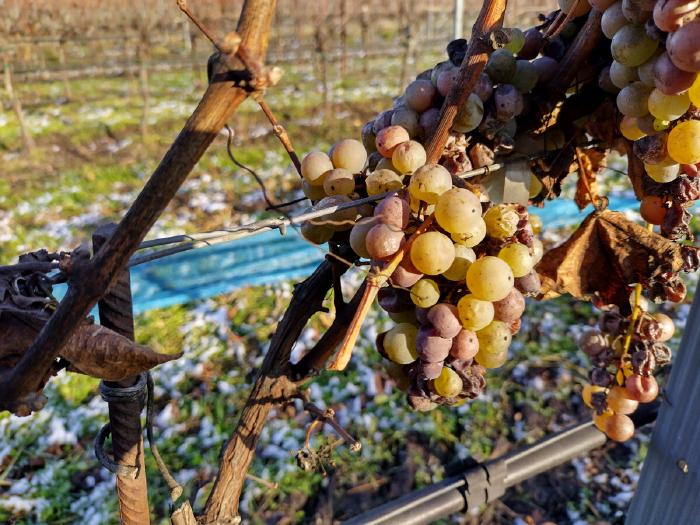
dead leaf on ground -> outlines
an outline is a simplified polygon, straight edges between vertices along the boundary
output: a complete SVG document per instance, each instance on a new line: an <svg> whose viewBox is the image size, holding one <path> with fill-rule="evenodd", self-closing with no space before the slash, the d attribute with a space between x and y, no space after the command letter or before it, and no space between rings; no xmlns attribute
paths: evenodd
<svg viewBox="0 0 700 525"><path fill-rule="evenodd" d="M679 272L683 266L681 246L627 219L622 213L605 210L591 213L572 236L561 245L547 252L536 268L542 280L540 299L550 299L566 292L579 299L591 299L596 297L604 304L617 304L623 311L629 309L629 285L636 283L646 283L666 271Z"/></svg>

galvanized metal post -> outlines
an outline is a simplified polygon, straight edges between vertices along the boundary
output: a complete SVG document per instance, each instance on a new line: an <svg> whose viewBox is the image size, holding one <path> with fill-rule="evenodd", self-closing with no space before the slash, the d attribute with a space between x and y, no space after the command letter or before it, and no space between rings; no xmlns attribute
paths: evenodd
<svg viewBox="0 0 700 525"><path fill-rule="evenodd" d="M700 375L700 293L696 293L692 308L688 317L680 348L675 359L643 468L637 491L631 503L626 522L631 525L650 524L657 525L700 524L700 440Z"/></svg>
<svg viewBox="0 0 700 525"><path fill-rule="evenodd" d="M116 479L119 502L120 522L126 525L146 525L150 523L141 421L142 399L132 399L109 402L109 414L114 460L118 465L138 467L138 473L135 478L117 475ZM134 340L134 329L129 271L125 269L102 299L98 303L101 324L130 339ZM106 242L116 228L115 223L99 227L93 234L93 246L96 251ZM117 382L105 382L109 388L130 388L138 382L138 377L129 377Z"/></svg>
<svg viewBox="0 0 700 525"><path fill-rule="evenodd" d="M453 29L453 39L463 38L463 24L464 4L464 0L454 0L454 4L453 21L454 24Z"/></svg>

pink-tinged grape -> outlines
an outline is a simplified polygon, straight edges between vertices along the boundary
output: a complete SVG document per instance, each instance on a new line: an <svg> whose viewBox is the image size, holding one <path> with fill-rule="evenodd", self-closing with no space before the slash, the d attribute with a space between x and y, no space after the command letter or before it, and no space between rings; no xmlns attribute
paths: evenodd
<svg viewBox="0 0 700 525"><path fill-rule="evenodd" d="M688 94L692 104L697 107L700 107L700 74L696 75L695 79L692 84L688 91Z"/></svg>
<svg viewBox="0 0 700 525"><path fill-rule="evenodd" d="M415 283L411 288L410 295L414 304L422 308L428 308L436 304L440 298L439 288L436 282L431 279L426 278L422 278Z"/></svg>
<svg viewBox="0 0 700 525"><path fill-rule="evenodd" d="M404 234L400 229L386 224L377 224L369 230L366 236L366 248L372 259L383 259L394 255L401 247L405 241Z"/></svg>
<svg viewBox="0 0 700 525"><path fill-rule="evenodd" d="M532 61L532 65L536 72L538 77L537 86L541 87L547 85L553 79L558 67L558 62L550 57L539 57Z"/></svg>
<svg viewBox="0 0 700 525"><path fill-rule="evenodd" d="M307 222L302 225L300 229L302 235L306 240L319 245L328 242L334 233L334 230L329 227L321 225L317 225Z"/></svg>
<svg viewBox="0 0 700 525"><path fill-rule="evenodd" d="M586 384L582 390L581 397L585 405L590 408L594 408L592 404L592 397L594 393L600 393L605 391L605 388L596 385Z"/></svg>
<svg viewBox="0 0 700 525"><path fill-rule="evenodd" d="M623 65L619 62L613 61L610 67L609 76L610 74L610 79L615 86L621 89L634 82L639 80L639 76L637 72L637 68Z"/></svg>
<svg viewBox="0 0 700 525"><path fill-rule="evenodd" d="M483 119L484 110L482 101L476 94L471 93L465 102L459 108L453 123L452 129L457 132L462 133L466 133L477 128Z"/></svg>
<svg viewBox="0 0 700 525"><path fill-rule="evenodd" d="M479 348L479 344L478 339L474 331L462 329L454 338L450 351L450 355L455 358L464 361L472 360L478 352Z"/></svg>
<svg viewBox="0 0 700 525"><path fill-rule="evenodd" d="M506 297L498 301L493 302L494 312L494 319L510 324L519 319L523 314L525 307L525 300L523 295L517 289L513 288Z"/></svg>
<svg viewBox="0 0 700 525"><path fill-rule="evenodd" d="M664 51L654 62L653 77L655 86L658 90L667 95L673 95L678 94L690 89L689 95L692 103L693 99L692 86L697 77L697 73L685 71L675 66L668 54ZM700 101L699 96L693 104L697 106Z"/></svg>
<svg viewBox="0 0 700 525"><path fill-rule="evenodd" d="M608 393L607 399L608 407L613 410L616 414L624 414L626 415L634 413L638 407L638 402L630 397L629 394L625 388L620 386L613 386Z"/></svg>
<svg viewBox="0 0 700 525"><path fill-rule="evenodd" d="M323 189L327 195L347 195L351 193L355 190L355 182L353 174L349 170L341 168L336 168L324 174Z"/></svg>
<svg viewBox="0 0 700 525"><path fill-rule="evenodd" d="M418 371L420 376L425 379L429 380L436 379L440 374L442 370L443 366L443 362L438 362L430 363L421 361ZM433 405L431 409L438 405Z"/></svg>
<svg viewBox="0 0 700 525"><path fill-rule="evenodd" d="M623 136L629 140L634 141L645 136L647 134L640 130L638 126L636 117L623 116L620 122L619 128Z"/></svg>
<svg viewBox="0 0 700 525"><path fill-rule="evenodd" d="M438 275L449 269L453 262L455 257L455 250L453 242L445 235L436 231L429 231L418 236L413 242L410 248L410 258L415 267L421 272L427 275Z"/></svg>
<svg viewBox="0 0 700 525"><path fill-rule="evenodd" d="M487 63L485 70L488 76L494 84L509 83L516 71L516 59L512 53L506 49L496 49L491 55Z"/></svg>
<svg viewBox="0 0 700 525"><path fill-rule="evenodd" d="M498 204L488 209L483 216L488 235L496 239L505 239L511 237L516 233L518 223L520 219L518 213L514 211L511 206L504 204Z"/></svg>
<svg viewBox="0 0 700 525"><path fill-rule="evenodd" d="M508 243L498 252L498 257L507 263L511 269L514 277L522 277L530 272L534 266L534 262L529 249L526 245L519 243Z"/></svg>
<svg viewBox="0 0 700 525"><path fill-rule="evenodd" d="M441 274L447 279L453 281L464 281L466 278L466 273L468 268L476 259L476 255L473 249L472 249L460 244L455 244L455 258L449 269Z"/></svg>
<svg viewBox="0 0 700 525"><path fill-rule="evenodd" d="M625 25L616 32L612 39L611 50L613 58L620 63L629 67L635 67L642 64L652 57L658 46L658 42L649 37L642 26L632 25Z"/></svg>
<svg viewBox="0 0 700 525"><path fill-rule="evenodd" d="M651 224L660 225L663 221L668 210L665 205L665 200L659 196L649 195L643 198L640 204L640 214L645 221Z"/></svg>
<svg viewBox="0 0 700 525"><path fill-rule="evenodd" d="M477 80L476 84L473 90L473 94L477 95L483 102L487 101L490 98L493 91L493 82L486 73L482 73Z"/></svg>
<svg viewBox="0 0 700 525"><path fill-rule="evenodd" d="M376 225L376 220L368 217L360 220L352 227L349 238L350 246L357 255L363 258L370 259L371 257L366 247L366 238L370 229Z"/></svg>
<svg viewBox="0 0 700 525"><path fill-rule="evenodd" d="M457 304L459 316L462 323L463 328L467 330L476 331L484 328L492 322L494 317L494 309L493 304L489 301L480 300L471 294L467 294L460 299Z"/></svg>
<svg viewBox="0 0 700 525"><path fill-rule="evenodd" d="M596 9L601 12L605 12L614 2L614 0L588 0L591 7Z"/></svg>
<svg viewBox="0 0 700 525"><path fill-rule="evenodd" d="M391 226L398 230L403 230L408 226L410 210L408 202L404 199L396 195L389 195L379 202L374 211L374 217L381 222Z"/></svg>
<svg viewBox="0 0 700 525"><path fill-rule="evenodd" d="M385 335L383 341L383 347L385 352L389 359L395 363L404 365L414 362L417 358L416 341L418 329L414 325L407 323L400 323L389 330Z"/></svg>
<svg viewBox="0 0 700 525"><path fill-rule="evenodd" d="M440 337L434 328L427 326L422 326L418 331L416 342L416 348L421 361L430 363L437 362L442 362L448 356L453 340Z"/></svg>
<svg viewBox="0 0 700 525"><path fill-rule="evenodd" d="M477 245L485 238L487 231L486 225L482 217L471 223L466 231L457 233L452 233L451 238L457 243L469 248L471 248Z"/></svg>
<svg viewBox="0 0 700 525"><path fill-rule="evenodd" d="M527 60L517 60L516 65L516 71L511 81L512 84L522 93L529 93L537 85L539 76L537 67Z"/></svg>
<svg viewBox="0 0 700 525"><path fill-rule="evenodd" d="M344 139L334 145L332 152L331 158L333 165L337 168L343 168L353 173L357 173L361 171L365 164L367 159L367 152L363 144L359 141L352 139Z"/></svg>
<svg viewBox="0 0 700 525"><path fill-rule="evenodd" d="M386 169L379 169L369 175L368 175L365 181L368 195L376 195L390 191L400 190L403 186L403 180L396 172Z"/></svg>
<svg viewBox="0 0 700 525"><path fill-rule="evenodd" d="M580 349L590 357L594 357L604 350L608 345L605 336L597 330L593 329L588 329L578 338L578 345Z"/></svg>
<svg viewBox="0 0 700 525"><path fill-rule="evenodd" d="M424 137L428 137L433 133L436 128L439 121L440 111L438 108L430 108L425 112L420 115L419 119L419 123L420 135Z"/></svg>
<svg viewBox="0 0 700 525"><path fill-rule="evenodd" d="M662 31L670 33L677 30L686 23L698 16L700 9L700 2L697 0L666 0L656 2L653 11L653 17L655 25Z"/></svg>
<svg viewBox="0 0 700 525"><path fill-rule="evenodd" d="M605 422L605 433L609 439L618 442L623 442L628 440L633 437L635 429L633 421L626 415L622 414L616 414L614 413L607 418Z"/></svg>
<svg viewBox="0 0 700 525"><path fill-rule="evenodd" d="M317 201L325 197L326 195L325 191L322 185L320 186L314 186L309 183L305 178L302 182L302 188L304 195L313 201Z"/></svg>
<svg viewBox="0 0 700 525"><path fill-rule="evenodd" d="M301 163L301 167L302 175L308 183L314 186L322 186L324 181L324 174L334 169L333 165L330 158L325 152L315 151L307 154L303 159Z"/></svg>
<svg viewBox="0 0 700 525"><path fill-rule="evenodd" d="M437 203L438 197L452 188L452 177L448 170L442 166L437 164L426 164L414 172L410 179L409 186L409 193L416 199L432 204Z"/></svg>
<svg viewBox="0 0 700 525"><path fill-rule="evenodd" d="M384 111L377 116L374 121L373 126L373 131L376 136L382 129L391 126L391 119L393 115L394 109Z"/></svg>
<svg viewBox="0 0 700 525"><path fill-rule="evenodd" d="M567 13L572 12L572 17L578 17L583 15L589 12L592 6L587 1L567 0L558 0L558 4L563 13Z"/></svg>
<svg viewBox="0 0 700 525"><path fill-rule="evenodd" d="M689 72L700 72L700 20L695 20L686 24L676 31L668 36L666 43L666 48L670 58L674 65L680 69Z"/></svg>
<svg viewBox="0 0 700 525"><path fill-rule="evenodd" d="M414 267L409 257L404 257L392 274L389 281L394 285L406 288L410 288L420 280L424 275Z"/></svg>
<svg viewBox="0 0 700 525"><path fill-rule="evenodd" d="M411 109L404 107L396 109L393 113L391 120L391 125L399 126L405 129L408 133L410 137L416 137L419 133L419 115Z"/></svg>
<svg viewBox="0 0 700 525"><path fill-rule="evenodd" d="M463 382L458 373L448 367L443 367L439 376L433 381L433 387L436 393L442 397L449 398L455 397L461 393L463 386Z"/></svg>
<svg viewBox="0 0 700 525"><path fill-rule="evenodd" d="M667 95L655 88L649 95L648 104L649 112L656 118L661 120L670 121L677 119L686 113L690 105L690 101L687 93L675 95Z"/></svg>
<svg viewBox="0 0 700 525"><path fill-rule="evenodd" d="M370 153L376 151L376 135L373 130L374 121L371 121L364 124L361 134L362 136L362 143L366 151Z"/></svg>
<svg viewBox="0 0 700 525"><path fill-rule="evenodd" d="M622 0L622 10L627 20L635 24L642 24L651 18L655 0Z"/></svg>
<svg viewBox="0 0 700 525"><path fill-rule="evenodd" d="M612 39L614 36L620 29L628 24L628 20L626 19L622 10L622 1L617 1L604 11L601 20L601 30L608 39Z"/></svg>
<svg viewBox="0 0 700 525"><path fill-rule="evenodd" d="M398 170L400 174L408 174L413 172L425 164L427 156L424 148L419 142L411 140L398 145L395 149L392 155L392 165Z"/></svg>
<svg viewBox="0 0 700 525"><path fill-rule="evenodd" d="M472 263L467 271L466 282L471 293L477 298L487 301L498 301L506 297L513 288L514 282L514 277L511 269L507 263L497 257L489 256L485 256Z"/></svg>
<svg viewBox="0 0 700 525"><path fill-rule="evenodd" d="M406 130L400 126L393 126L393 125L383 129L376 134L376 143L377 151L385 157L390 158L392 157L394 149L400 144L411 139Z"/></svg>
<svg viewBox="0 0 700 525"><path fill-rule="evenodd" d="M521 29L515 28L504 28L503 31L507 33L509 40L504 47L507 50L515 54L519 53L525 45L525 35Z"/></svg>
<svg viewBox="0 0 700 525"><path fill-rule="evenodd" d="M411 109L419 113L421 113L431 107L436 95L436 90L432 83L428 80L415 80L407 86L404 96L406 105Z"/></svg>
<svg viewBox="0 0 700 525"><path fill-rule="evenodd" d="M606 408L604 412L600 414L596 413L593 414L593 420L594 424L601 432L605 433L606 429L606 425L607 421L613 414L612 409Z"/></svg>
<svg viewBox="0 0 700 525"><path fill-rule="evenodd" d="M643 84L642 82L635 82L626 86L618 93L616 101L618 108L623 115L634 117L643 117L649 113L648 106L648 99L652 88Z"/></svg>
<svg viewBox="0 0 700 525"><path fill-rule="evenodd" d="M655 165L645 163L645 170L648 176L658 183L667 183L676 179L680 172L680 165L674 162L670 158L665 161Z"/></svg>
<svg viewBox="0 0 700 525"><path fill-rule="evenodd" d="M408 310L414 310L410 295L406 290L395 288L390 286L386 286L379 289L377 296L380 307L385 311L395 313Z"/></svg>
<svg viewBox="0 0 700 525"><path fill-rule="evenodd" d="M537 57L544 43L544 38L541 32L535 28L530 28L524 32L524 42L523 46L516 56L521 59L531 60Z"/></svg>
<svg viewBox="0 0 700 525"><path fill-rule="evenodd" d="M447 69L442 71L439 75L437 79L436 87L441 96L445 97L449 93L453 86L457 83L459 76L459 68L453 67L451 69Z"/></svg>
<svg viewBox="0 0 700 525"><path fill-rule="evenodd" d="M427 319L434 329L439 337L450 339L454 338L462 329L462 326L459 317L457 308L453 305L446 303L439 303L430 308L427 314Z"/></svg>
<svg viewBox="0 0 700 525"><path fill-rule="evenodd" d="M481 206L479 198L469 190L461 188L452 188L439 196L435 207L435 217L439 225L445 230L450 233L456 233L468 231L472 222L481 218Z"/></svg>
<svg viewBox="0 0 700 525"><path fill-rule="evenodd" d="M675 161L681 164L697 164L700 160L700 120L687 120L676 125L669 134L667 145L669 155Z"/></svg>
<svg viewBox="0 0 700 525"><path fill-rule="evenodd" d="M540 290L541 286L541 282L539 276L535 270L534 270L525 276L515 279L515 286L523 295L528 296L532 296L537 294Z"/></svg>
<svg viewBox="0 0 700 525"><path fill-rule="evenodd" d="M657 50L657 54L641 65L636 68L636 72L640 81L646 85L650 87L655 87L654 71L655 65L661 53Z"/></svg>
<svg viewBox="0 0 700 525"><path fill-rule="evenodd" d="M664 342L670 340L673 336L675 331L675 327L673 321L669 316L662 313L656 313L651 316L660 324L661 335L656 340L660 342Z"/></svg>
<svg viewBox="0 0 700 525"><path fill-rule="evenodd" d="M630 397L631 398L641 403L648 403L653 401L658 397L659 389L656 379L652 376L643 376L634 374L626 378L625 387Z"/></svg>
<svg viewBox="0 0 700 525"><path fill-rule="evenodd" d="M523 111L524 105L524 100L522 95L512 84L501 84L495 89L494 98L494 102L496 110L496 116L499 120L506 121L510 120L517 116Z"/></svg>

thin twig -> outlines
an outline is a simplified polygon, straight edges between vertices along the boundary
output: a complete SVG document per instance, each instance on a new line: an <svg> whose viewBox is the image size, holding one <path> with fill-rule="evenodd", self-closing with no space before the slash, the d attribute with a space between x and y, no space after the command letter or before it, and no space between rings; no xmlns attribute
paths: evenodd
<svg viewBox="0 0 700 525"><path fill-rule="evenodd" d="M260 176L251 168L245 165L236 159L232 151L232 146L233 132L230 126L226 123L225 128L228 134L226 147L228 155L231 161L237 166L245 170L253 176L262 191L263 197L268 207L272 207L276 205L273 199L268 195L267 190Z"/></svg>
<svg viewBox="0 0 700 525"><path fill-rule="evenodd" d="M270 122L272 126L273 131L280 141L285 149L295 167L298 174L301 178L301 164L285 128L276 118L266 102L262 96L259 96L255 98Z"/></svg>
<svg viewBox="0 0 700 525"><path fill-rule="evenodd" d="M331 407L323 411L312 402L306 402L304 405L304 409L313 415L319 420L332 426L336 432L345 442L349 447L352 452L358 452L361 448L361 443L351 436L335 418L335 412Z"/></svg>

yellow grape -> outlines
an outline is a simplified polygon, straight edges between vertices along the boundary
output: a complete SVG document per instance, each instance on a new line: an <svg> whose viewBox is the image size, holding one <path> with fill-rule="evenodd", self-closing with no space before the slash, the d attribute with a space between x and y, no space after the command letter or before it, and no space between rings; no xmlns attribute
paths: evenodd
<svg viewBox="0 0 700 525"><path fill-rule="evenodd" d="M443 367L439 377L434 380L433 386L437 394L443 397L449 398L457 396L462 391L463 385L462 379L460 377L455 371L448 367Z"/></svg>
<svg viewBox="0 0 700 525"><path fill-rule="evenodd" d="M479 350L479 351L474 358L476 362L485 368L492 369L501 367L506 362L507 358L507 350L499 353L490 353Z"/></svg>
<svg viewBox="0 0 700 525"><path fill-rule="evenodd" d="M457 306L460 319L464 328L467 330L475 331L484 328L493 321L494 313L494 308L491 302L478 299L471 294L462 297L458 302Z"/></svg>
<svg viewBox="0 0 700 525"><path fill-rule="evenodd" d="M403 179L396 173L387 169L379 169L367 176L366 181L366 187L368 195L377 195L389 191L393 191L401 189L403 186Z"/></svg>
<svg viewBox="0 0 700 525"><path fill-rule="evenodd" d="M453 243L448 237L441 233L436 231L430 231L418 236L413 242L410 249L410 257L413 264L420 272L429 275L438 275L449 269L453 262L455 257L455 248Z"/></svg>
<svg viewBox="0 0 700 525"><path fill-rule="evenodd" d="M655 88L649 95L648 104L649 111L653 116L662 121L672 121L677 119L686 113L690 105L690 101L688 93L684 93L676 95L667 95Z"/></svg>
<svg viewBox="0 0 700 525"><path fill-rule="evenodd" d="M424 147L417 141L410 140L400 144L395 149L391 157L392 165L402 174L407 174L413 172L425 164L427 156Z"/></svg>
<svg viewBox="0 0 700 525"><path fill-rule="evenodd" d="M451 175L447 169L440 165L434 164L426 164L413 173L410 180L409 187L409 192L415 198L426 202L430 204L435 204L439 196L452 188L452 179Z"/></svg>
<svg viewBox="0 0 700 525"><path fill-rule="evenodd" d="M487 231L486 224L482 218L478 218L471 222L468 229L466 231L457 233L452 233L451 237L455 242L463 245L469 248L471 248L477 245L485 238Z"/></svg>
<svg viewBox="0 0 700 525"><path fill-rule="evenodd" d="M539 178L533 174L531 176L529 190L529 197L532 198L536 197L542 190L543 186Z"/></svg>
<svg viewBox="0 0 700 525"><path fill-rule="evenodd" d="M375 170L389 170L395 173L400 175L398 170L393 164L391 158L382 157L380 161L375 165Z"/></svg>
<svg viewBox="0 0 700 525"><path fill-rule="evenodd" d="M531 227L534 234L538 234L541 232L542 228L542 220L540 216L538 215L533 214L529 214L529 223Z"/></svg>
<svg viewBox="0 0 700 525"><path fill-rule="evenodd" d="M620 122L619 128L623 136L628 139L633 141L646 136L646 133L639 129L637 122L637 117L623 116Z"/></svg>
<svg viewBox="0 0 700 525"><path fill-rule="evenodd" d="M512 271L508 264L500 258L491 256L485 256L472 263L467 271L466 281L469 289L475 297L487 301L498 301L506 297L510 292L514 285L514 276Z"/></svg>
<svg viewBox="0 0 700 525"><path fill-rule="evenodd" d="M700 107L700 73L695 79L691 87L689 88L688 93L691 103L696 107Z"/></svg>
<svg viewBox="0 0 700 525"><path fill-rule="evenodd" d="M646 172L650 178L659 183L665 183L670 182L676 179L680 172L680 165L674 162L670 159L666 159L660 163L654 165L646 163L644 164Z"/></svg>
<svg viewBox="0 0 700 525"><path fill-rule="evenodd" d="M543 243L537 238L533 239L532 255L533 265L537 265L543 257L544 251Z"/></svg>
<svg viewBox="0 0 700 525"><path fill-rule="evenodd" d="M514 277L521 277L529 273L532 269L534 265L534 261L529 249L526 245L519 243L509 243L502 248L499 252L498 257L506 262L510 267L513 273Z"/></svg>
<svg viewBox="0 0 700 525"><path fill-rule="evenodd" d="M497 239L504 239L512 236L516 233L518 223L520 219L518 214L513 210L511 206L504 204L499 204L488 209L483 217L486 225L488 235Z"/></svg>
<svg viewBox="0 0 700 525"><path fill-rule="evenodd" d="M342 168L336 168L324 174L323 188L327 195L347 195L351 193L355 190L355 181L353 175L349 170Z"/></svg>
<svg viewBox="0 0 700 525"><path fill-rule="evenodd" d="M324 174L325 174L334 168L330 158L325 152L315 151L307 154L302 160L301 165L302 176L313 186L323 186Z"/></svg>
<svg viewBox="0 0 700 525"><path fill-rule="evenodd" d="M681 164L695 164L700 162L700 120L689 120L680 123L673 128L669 134L667 146L670 157L677 162Z"/></svg>
<svg viewBox="0 0 700 525"><path fill-rule="evenodd" d="M342 168L347 170L352 173L359 173L364 166L367 159L367 152L364 146L360 141L352 139L344 139L334 145L331 154L331 159L335 168Z"/></svg>
<svg viewBox="0 0 700 525"><path fill-rule="evenodd" d="M476 255L473 249L472 249L460 244L455 244L455 257L453 262L449 269L444 272L443 276L449 280L454 281L464 281L466 278L466 273L468 268L476 259Z"/></svg>
<svg viewBox="0 0 700 525"><path fill-rule="evenodd" d="M507 352L511 342L512 337L509 324L501 321L495 320L482 329L477 331L477 337L479 341L479 353L488 354L499 354Z"/></svg>
<svg viewBox="0 0 700 525"><path fill-rule="evenodd" d="M583 401L589 408L593 408L592 403L592 394L605 391L604 387L588 384L583 387L581 396Z"/></svg>
<svg viewBox="0 0 700 525"><path fill-rule="evenodd" d="M603 413L599 414L593 414L593 421L596 427L602 432L606 432L606 424L608 420L613 414L612 410L608 408Z"/></svg>
<svg viewBox="0 0 700 525"><path fill-rule="evenodd" d="M387 332L383 341L383 347L389 359L398 364L409 364L416 360L417 356L416 345L417 329L414 325L407 323L399 323Z"/></svg>
<svg viewBox="0 0 700 525"><path fill-rule="evenodd" d="M450 233L458 233L468 231L472 222L481 218L481 204L479 199L474 193L467 189L459 188L453 188L439 195L435 208L435 217L439 225L445 230Z"/></svg>
<svg viewBox="0 0 700 525"><path fill-rule="evenodd" d="M437 283L431 279L425 278L415 283L411 288L410 295L411 299L416 306L423 308L428 308L434 305L439 301L440 293Z"/></svg>

